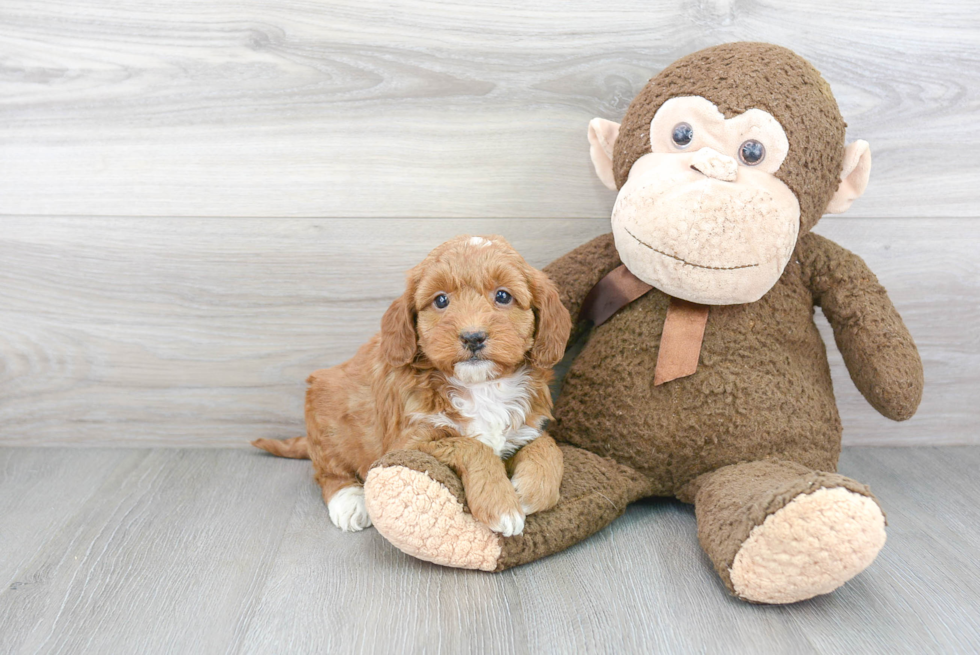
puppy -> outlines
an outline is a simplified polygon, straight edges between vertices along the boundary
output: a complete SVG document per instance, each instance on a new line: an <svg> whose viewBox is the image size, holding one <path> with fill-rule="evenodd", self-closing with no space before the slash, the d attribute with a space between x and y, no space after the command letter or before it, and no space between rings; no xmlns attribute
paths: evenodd
<svg viewBox="0 0 980 655"><path fill-rule="evenodd" d="M370 525L362 485L370 466L392 449L413 448L430 454L460 475L472 516L506 537L521 533L526 515L555 506L563 470L561 450L542 429L551 416L551 367L561 359L572 323L551 280L530 265L501 237L463 236L441 244L407 274L407 289L384 313L380 331L347 362L310 375L305 410L307 435L283 441L260 439L251 443L276 455L311 459L332 523L346 531L358 531Z"/></svg>

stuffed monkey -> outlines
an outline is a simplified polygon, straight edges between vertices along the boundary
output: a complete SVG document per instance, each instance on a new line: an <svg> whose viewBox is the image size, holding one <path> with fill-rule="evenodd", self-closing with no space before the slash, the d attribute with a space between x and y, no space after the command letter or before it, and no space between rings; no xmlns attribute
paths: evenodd
<svg viewBox="0 0 980 655"><path fill-rule="evenodd" d="M619 192L612 214L612 231L572 251L546 267L572 316L582 318L572 336L589 338L566 374L549 432L561 443L566 469L557 507L528 517L522 534L505 539L471 518L456 474L420 453L393 452L375 464L366 481L367 505L379 532L408 554L449 566L500 571L569 547L610 523L634 500L652 496L675 497L695 507L699 540L728 589L742 600L764 603L790 603L832 591L870 565L885 542L885 516L867 486L836 473L842 431L824 345L813 320L814 305L825 313L854 384L877 411L896 421L911 417L920 403L923 369L913 340L881 285L859 257L811 231L823 213L843 213L867 186L871 160L867 142L845 143L845 125L828 84L810 64L786 48L757 43L732 43L703 50L678 60L652 79L632 102L621 125L597 118L588 125L592 160L600 180Z"/></svg>

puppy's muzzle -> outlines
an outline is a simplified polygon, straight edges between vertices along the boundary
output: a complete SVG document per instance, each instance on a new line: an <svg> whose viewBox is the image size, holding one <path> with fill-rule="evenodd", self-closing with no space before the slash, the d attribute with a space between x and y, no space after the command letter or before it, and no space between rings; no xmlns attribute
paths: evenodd
<svg viewBox="0 0 980 655"><path fill-rule="evenodd" d="M468 331L460 333L460 339L464 346L474 354L486 347L487 333L484 331Z"/></svg>

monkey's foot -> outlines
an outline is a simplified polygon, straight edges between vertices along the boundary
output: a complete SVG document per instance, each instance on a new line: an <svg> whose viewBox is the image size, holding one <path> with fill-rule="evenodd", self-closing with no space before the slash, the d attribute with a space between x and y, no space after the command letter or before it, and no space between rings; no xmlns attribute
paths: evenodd
<svg viewBox="0 0 980 655"><path fill-rule="evenodd" d="M377 530L392 544L409 555L444 566L491 571L496 571L502 550L502 538L466 511L462 484L452 471L429 455L417 451L403 450L390 452L379 460L369 472L364 483L365 499L368 511Z"/></svg>
<svg viewBox="0 0 980 655"><path fill-rule="evenodd" d="M377 530L400 550L417 558L452 567L499 571L531 562L569 547L601 529L621 514L630 502L648 495L650 483L644 476L613 461L566 444L560 444L564 468L558 504L553 508L526 516L523 533L507 537L492 531L466 511L463 486L453 471L428 455L413 450L394 451L381 458L369 472L364 485L368 511Z"/></svg>
<svg viewBox="0 0 980 655"><path fill-rule="evenodd" d="M699 540L728 589L737 597L751 602L780 604L800 601L833 591L862 571L873 561L885 542L885 517L876 500L867 486L839 474L812 470L796 462L768 459L729 465L703 475L681 490L684 500L694 496Z"/></svg>
<svg viewBox="0 0 980 655"><path fill-rule="evenodd" d="M730 570L731 583L737 596L746 600L764 603L792 603L833 591L862 571L873 561L885 543L885 518L875 500L842 487L834 487L798 495L786 505L766 518L762 524L754 527L737 552Z"/></svg>

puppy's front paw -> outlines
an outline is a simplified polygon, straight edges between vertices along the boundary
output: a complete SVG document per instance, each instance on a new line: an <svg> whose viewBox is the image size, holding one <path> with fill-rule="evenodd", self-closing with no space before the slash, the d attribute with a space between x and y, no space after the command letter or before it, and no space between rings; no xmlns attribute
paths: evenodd
<svg viewBox="0 0 980 655"><path fill-rule="evenodd" d="M509 510L500 516L495 523L489 525L490 529L500 534L505 537L511 537L522 533L524 528L525 520L525 516L523 512L518 510Z"/></svg>
<svg viewBox="0 0 980 655"><path fill-rule="evenodd" d="M333 495L328 504L328 511L331 522L339 528L347 532L355 532L371 526L371 520L366 508L363 487L359 485L353 485L344 488Z"/></svg>
<svg viewBox="0 0 980 655"><path fill-rule="evenodd" d="M483 488L481 494L468 491L467 502L474 517L494 531L505 537L513 536L521 533L524 527L525 515L516 494L503 476L500 486L491 490L489 485Z"/></svg>
<svg viewBox="0 0 980 655"><path fill-rule="evenodd" d="M560 473L557 479L547 476L535 476L527 467L516 473L511 481L519 499L523 512L527 515L553 508L559 501Z"/></svg>

